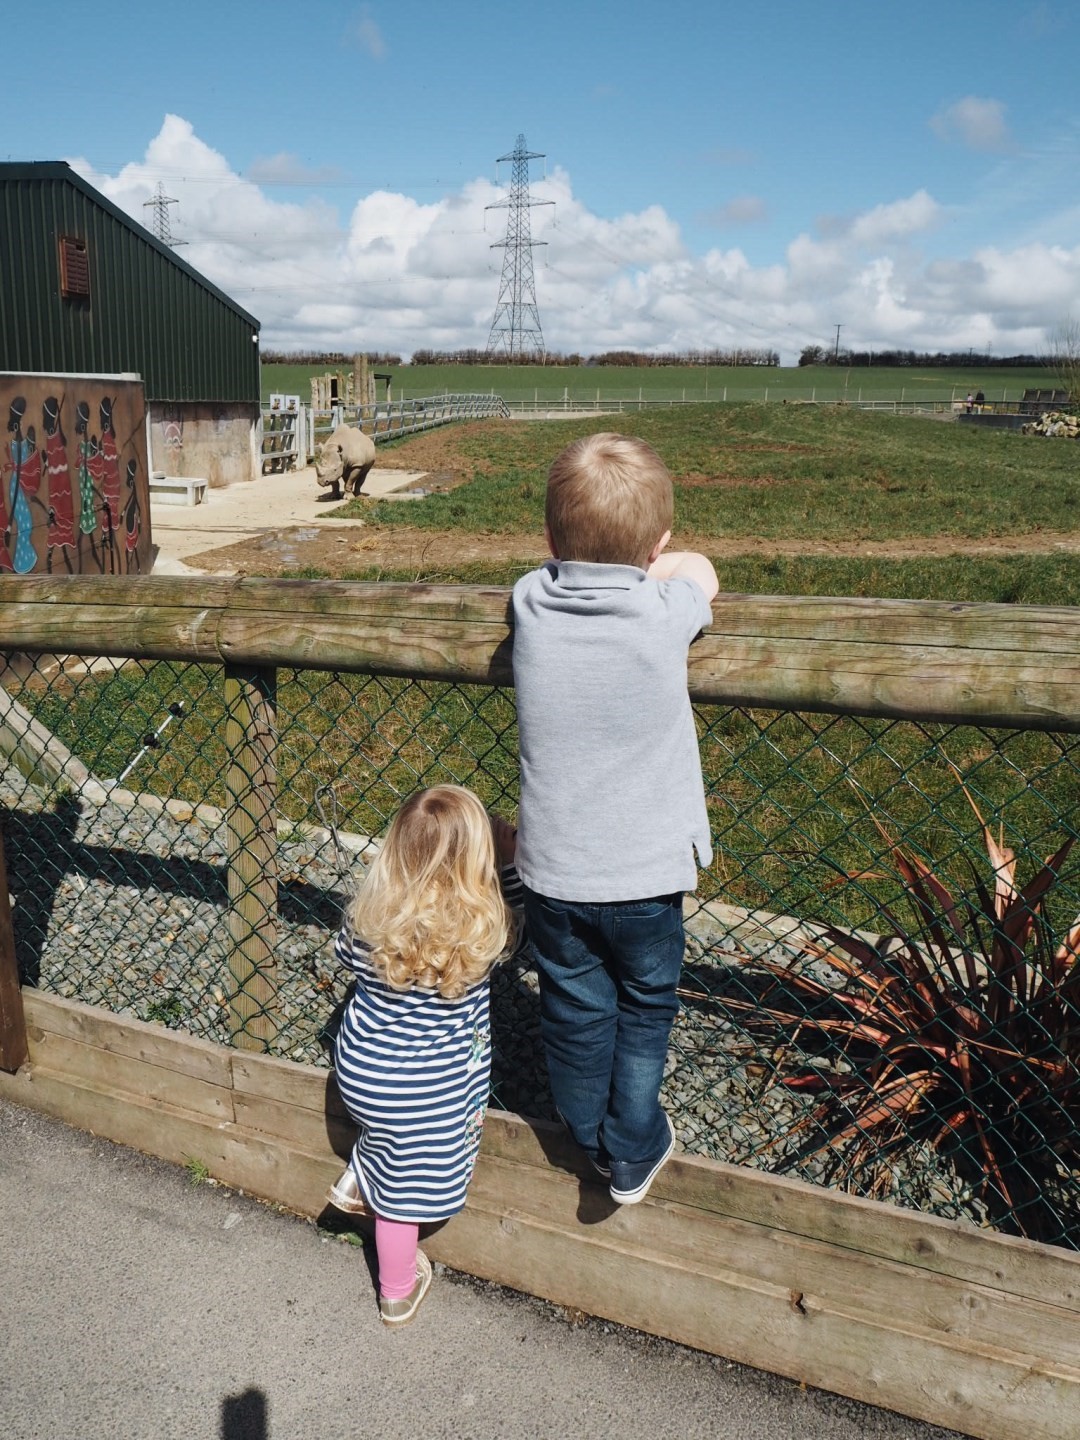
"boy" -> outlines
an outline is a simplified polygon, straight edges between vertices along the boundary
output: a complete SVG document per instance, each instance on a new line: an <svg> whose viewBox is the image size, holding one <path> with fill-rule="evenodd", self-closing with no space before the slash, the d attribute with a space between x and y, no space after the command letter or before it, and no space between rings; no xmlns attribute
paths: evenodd
<svg viewBox="0 0 1080 1440"><path fill-rule="evenodd" d="M620 1204L640 1201L674 1148L674 1130L658 1102L684 949L682 896L697 883L694 849L702 866L711 862L711 848L695 726L687 690L688 645L709 622L718 581L710 561L692 552L665 554L673 517L673 480L657 453L639 438L599 433L571 443L553 462L548 476L545 534L553 560L518 580L513 593L513 660L520 742L521 790L516 864L525 887L525 921L539 972L541 1024L553 1096L560 1115Z"/></svg>

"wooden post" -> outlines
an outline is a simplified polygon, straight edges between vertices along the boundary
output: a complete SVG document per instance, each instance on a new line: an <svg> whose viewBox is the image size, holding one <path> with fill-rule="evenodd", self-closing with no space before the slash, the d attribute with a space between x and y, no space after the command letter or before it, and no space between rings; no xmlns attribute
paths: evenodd
<svg viewBox="0 0 1080 1440"><path fill-rule="evenodd" d="M14 1074L28 1059L26 1027L16 959L2 836L0 832L0 1069Z"/></svg>
<svg viewBox="0 0 1080 1440"><path fill-rule="evenodd" d="M230 1034L233 1044L242 1049L266 1050L277 1033L276 1001L277 987L276 945L277 927L276 764L276 669L225 665L226 741L229 757L226 776L227 806L229 924L231 939L229 967L234 983L230 999Z"/></svg>

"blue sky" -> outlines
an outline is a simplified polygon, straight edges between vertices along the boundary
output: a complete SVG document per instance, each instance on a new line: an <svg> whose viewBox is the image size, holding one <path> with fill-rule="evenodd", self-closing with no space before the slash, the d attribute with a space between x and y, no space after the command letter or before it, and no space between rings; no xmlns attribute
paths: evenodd
<svg viewBox="0 0 1080 1440"><path fill-rule="evenodd" d="M391 3L226 4L197 0L169 8L106 0L91 8L61 0L23 29L0 88L0 159L66 160L141 222L159 181L169 197L173 237L188 242L180 253L262 321L264 347L393 350L485 345L498 295L506 210L484 211L505 195L511 167L493 164L522 134L546 159L532 165L532 197L556 202L531 212L537 301L548 348L587 353L623 346L657 351L733 345L777 349L788 364L809 344L861 347L1045 351L1061 324L1080 317L1080 6L1029 1L774 0L769 4L625 0L619 7L555 0L540 5Z"/></svg>

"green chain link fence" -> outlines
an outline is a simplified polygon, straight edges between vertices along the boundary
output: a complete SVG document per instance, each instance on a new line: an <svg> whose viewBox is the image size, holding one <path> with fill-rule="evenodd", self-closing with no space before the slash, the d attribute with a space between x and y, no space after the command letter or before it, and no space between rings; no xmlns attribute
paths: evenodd
<svg viewBox="0 0 1080 1440"><path fill-rule="evenodd" d="M688 907L688 947L663 1096L683 1149L1069 1247L1080 1244L1080 870L1068 848L1076 838L1080 735L699 705L696 711L717 856ZM353 873L404 797L417 787L450 780L472 786L491 809L513 819L518 788L513 691L404 677L71 657L24 659L4 673L2 813L20 971L24 984L217 1040L326 1065L317 1033L344 988L331 949ZM493 1103L527 1115L553 1119L539 1038L535 976L521 957L495 973Z"/></svg>

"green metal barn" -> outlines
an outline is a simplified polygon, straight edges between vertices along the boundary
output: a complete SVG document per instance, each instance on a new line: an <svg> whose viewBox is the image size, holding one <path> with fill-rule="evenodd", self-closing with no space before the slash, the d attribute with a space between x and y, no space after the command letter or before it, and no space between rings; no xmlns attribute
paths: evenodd
<svg viewBox="0 0 1080 1440"><path fill-rule="evenodd" d="M147 440L150 468L172 474L206 477L212 486L251 479L260 472L260 403L259 322L175 253L62 162L0 163L0 371L90 375L139 375L143 381L148 412Z"/></svg>

